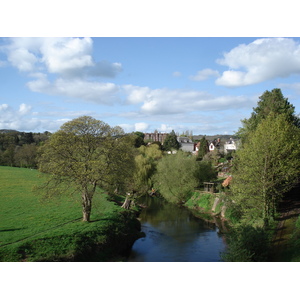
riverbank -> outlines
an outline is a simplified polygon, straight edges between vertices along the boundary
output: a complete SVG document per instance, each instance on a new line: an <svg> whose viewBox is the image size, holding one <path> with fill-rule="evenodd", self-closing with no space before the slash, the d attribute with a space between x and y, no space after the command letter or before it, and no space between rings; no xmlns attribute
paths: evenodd
<svg viewBox="0 0 300 300"><path fill-rule="evenodd" d="M231 219L230 209L227 209L225 203L222 199L222 196L219 194L204 192L199 190L195 190L192 196L187 201L184 206L191 210L191 211L195 216L207 221L208 222L216 224L222 232L228 232L228 221L235 221Z"/></svg>
<svg viewBox="0 0 300 300"><path fill-rule="evenodd" d="M35 185L40 183L42 179L38 177L38 172L35 170L5 167L0 167L1 188L0 192L1 206L0 217L1 221L0 234L0 261L118 261L126 257L136 239L141 238L140 224L136 217L136 211L129 211L122 209L116 202L108 201L106 193L98 189L94 199L91 222L81 222L81 202L64 196L51 202L41 202L32 190Z"/></svg>
<svg viewBox="0 0 300 300"><path fill-rule="evenodd" d="M285 198L279 205L277 218L273 222L271 227L266 229L264 235L268 236L269 242L265 244L266 249L260 249L259 251L265 251L265 261L282 262L300 261L300 200L299 198L300 186L298 186L285 195ZM239 223L231 212L230 208L226 207L226 202L221 198L225 199L224 195L201 192L202 191L195 191L191 198L186 202L185 206L191 210L195 216L197 216L209 222L215 223L220 228L221 232L230 234L234 233L230 228L235 228L236 226L231 227L234 224L238 225ZM247 228L240 228L240 230L245 230L246 235L250 236L251 227ZM259 229L252 229L253 237L262 233L258 232L254 231ZM246 248L242 251L248 251L250 248ZM235 233L239 235L243 233Z"/></svg>

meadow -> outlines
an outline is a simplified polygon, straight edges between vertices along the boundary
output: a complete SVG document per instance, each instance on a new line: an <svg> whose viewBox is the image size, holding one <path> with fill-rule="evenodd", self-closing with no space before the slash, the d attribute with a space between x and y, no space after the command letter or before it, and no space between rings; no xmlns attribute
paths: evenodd
<svg viewBox="0 0 300 300"><path fill-rule="evenodd" d="M0 167L0 261L105 261L111 259L111 255L118 255L135 240L138 234L139 225L131 212L125 211L114 202L108 201L106 193L98 189L94 199L91 218L91 222L82 222L82 216L80 196L71 198L67 195L50 201L44 201L33 191L35 186L39 185L44 180L39 175L39 171L22 168ZM122 240L124 245L118 245Z"/></svg>

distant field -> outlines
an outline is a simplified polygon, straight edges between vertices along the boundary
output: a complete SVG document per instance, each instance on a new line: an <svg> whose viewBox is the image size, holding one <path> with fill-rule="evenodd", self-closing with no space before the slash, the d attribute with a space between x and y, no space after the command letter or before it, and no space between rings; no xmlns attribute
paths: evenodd
<svg viewBox="0 0 300 300"><path fill-rule="evenodd" d="M41 182L37 171L28 169L5 167L0 167L0 260L2 253L2 260L17 260L23 255L21 250L24 243L28 246L30 244L37 244L57 236L57 241L52 241L51 245L56 243L61 244L59 247L65 247L64 251L73 252L70 245L72 237L85 236L85 232L97 231L108 226L111 226L110 222L122 209L114 203L106 201L106 196L100 189L94 199L91 223L86 223L81 221L82 215L81 210L80 195L78 195L78 201L65 197L49 202L44 202L40 200L38 196L33 193L33 187ZM32 260L37 260L43 257L50 257L58 249L49 249L49 244L46 243L43 247L35 250L30 245L28 252L27 259ZM70 240L69 241L64 244L62 239ZM7 257L3 259L3 255Z"/></svg>

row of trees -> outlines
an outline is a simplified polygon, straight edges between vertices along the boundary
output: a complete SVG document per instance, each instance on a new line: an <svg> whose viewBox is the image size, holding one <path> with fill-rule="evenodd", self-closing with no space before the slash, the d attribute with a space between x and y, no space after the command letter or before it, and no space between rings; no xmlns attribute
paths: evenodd
<svg viewBox="0 0 300 300"><path fill-rule="evenodd" d="M90 221L93 197L98 186L111 194L115 193L127 195L123 206L129 209L133 196L140 196L147 193L154 188L163 196L172 202L181 203L187 200L192 191L203 181L216 176L209 162L196 161L196 157L180 151L175 155L166 154L157 143L146 146L141 143L141 134L127 134L119 127L112 127L105 123L90 117L84 116L66 123L38 150L38 165L41 172L46 174L45 183L39 188L43 193L43 197L56 197L61 193L81 193L83 221ZM170 141L173 141L173 134L170 134Z"/></svg>
<svg viewBox="0 0 300 300"><path fill-rule="evenodd" d="M237 153L235 157L232 190L232 198L240 210L243 219L248 222L258 222L263 219L263 224L267 225L275 216L279 201L283 198L284 194L292 188L299 182L300 168L300 150L299 146L300 136L300 123L299 119L295 114L295 109L282 94L280 89L275 89L270 92L266 91L261 97L257 107L254 110L250 118L243 120L243 127L239 129L238 133L243 141L241 149Z"/></svg>
<svg viewBox="0 0 300 300"><path fill-rule="evenodd" d="M2 130L0 133L0 165L9 166L37 168L37 162L36 160L37 156L37 148L41 145L52 135L48 132L40 133L24 132L20 132L12 130Z"/></svg>
<svg viewBox="0 0 300 300"><path fill-rule="evenodd" d="M229 195L229 204L240 221L232 229L227 240L228 244L227 250L223 257L227 261L265 261L269 259L271 246L272 232L268 230L270 224L272 224L278 212L279 203L285 201L285 194L299 183L300 171L300 119L295 113L295 108L282 94L281 89L275 89L267 91L261 96L257 106L253 111L250 118L242 121L243 126L237 131L242 141L242 146L236 153L234 157L234 163L233 178Z"/></svg>

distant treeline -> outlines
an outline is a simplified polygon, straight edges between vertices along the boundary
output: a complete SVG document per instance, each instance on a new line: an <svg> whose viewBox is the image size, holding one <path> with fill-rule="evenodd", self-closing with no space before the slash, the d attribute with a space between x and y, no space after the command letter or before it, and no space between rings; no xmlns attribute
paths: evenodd
<svg viewBox="0 0 300 300"><path fill-rule="evenodd" d="M13 130L8 130L2 129L0 132L0 165L5 166L36 168L37 164L36 162L37 152L38 147L41 145L50 137L51 133L47 131L43 133L21 132Z"/></svg>

